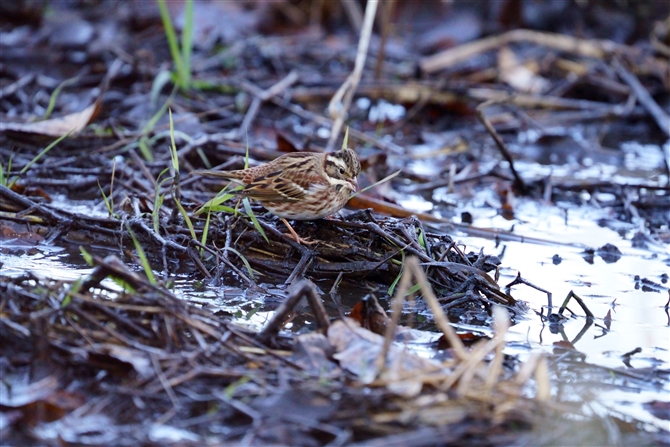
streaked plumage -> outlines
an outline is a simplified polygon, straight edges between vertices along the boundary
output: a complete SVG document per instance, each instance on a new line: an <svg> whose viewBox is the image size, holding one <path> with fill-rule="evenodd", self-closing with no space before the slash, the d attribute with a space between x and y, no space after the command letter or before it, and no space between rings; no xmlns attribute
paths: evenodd
<svg viewBox="0 0 670 447"><path fill-rule="evenodd" d="M246 170L224 171L193 171L193 174L230 179L245 186L238 194L257 200L268 210L280 218L298 220L315 220L335 213L344 207L352 193L357 190L357 182L356 178L360 171L360 163L354 151L350 149L343 149L333 153L319 153L307 152L286 154L272 161Z"/></svg>

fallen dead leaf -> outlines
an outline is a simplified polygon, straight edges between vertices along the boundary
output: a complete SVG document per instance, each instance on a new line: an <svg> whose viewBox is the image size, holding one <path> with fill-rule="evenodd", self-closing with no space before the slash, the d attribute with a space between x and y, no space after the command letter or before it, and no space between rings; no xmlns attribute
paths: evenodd
<svg viewBox="0 0 670 447"><path fill-rule="evenodd" d="M97 117L101 109L101 102L99 98L92 104L83 110L60 117L53 118L42 121L38 121L30 123L12 123L0 122L0 132L17 132L36 135L55 137L59 137L70 132L71 135L76 135L80 132Z"/></svg>

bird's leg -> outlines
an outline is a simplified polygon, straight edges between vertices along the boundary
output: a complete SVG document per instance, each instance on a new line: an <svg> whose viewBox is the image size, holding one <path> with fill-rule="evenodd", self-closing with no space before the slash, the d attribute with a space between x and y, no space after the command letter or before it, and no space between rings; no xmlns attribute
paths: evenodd
<svg viewBox="0 0 670 447"><path fill-rule="evenodd" d="M312 245L318 242L319 241L309 241L299 237L295 231L289 223L285 218L281 218L281 220L285 225L297 243L305 245Z"/></svg>

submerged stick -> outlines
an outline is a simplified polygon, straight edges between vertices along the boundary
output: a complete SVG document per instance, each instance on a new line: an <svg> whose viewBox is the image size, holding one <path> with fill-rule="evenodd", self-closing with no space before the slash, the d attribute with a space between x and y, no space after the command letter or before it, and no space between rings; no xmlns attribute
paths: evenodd
<svg viewBox="0 0 670 447"><path fill-rule="evenodd" d="M273 317L257 336L257 339L264 342L274 335L276 335L287 316L291 313L302 298L306 298L314 314L316 321L318 327L325 332L329 326L329 321L322 301L313 282L304 278L297 286L284 302L280 306L275 312Z"/></svg>

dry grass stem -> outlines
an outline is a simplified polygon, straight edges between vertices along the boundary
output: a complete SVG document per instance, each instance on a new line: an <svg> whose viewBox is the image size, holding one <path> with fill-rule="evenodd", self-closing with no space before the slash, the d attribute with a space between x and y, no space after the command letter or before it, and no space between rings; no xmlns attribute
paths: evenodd
<svg viewBox="0 0 670 447"><path fill-rule="evenodd" d="M332 98L328 106L328 111L330 115L334 120L331 130L330 137L327 146L327 150L332 150L339 135L353 98L361 78L367 56L373 24L376 14L378 4L378 0L370 0L367 4L353 72L348 77Z"/></svg>

